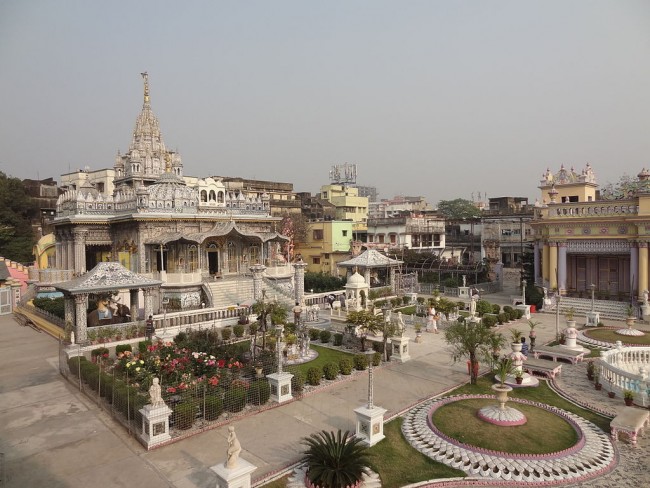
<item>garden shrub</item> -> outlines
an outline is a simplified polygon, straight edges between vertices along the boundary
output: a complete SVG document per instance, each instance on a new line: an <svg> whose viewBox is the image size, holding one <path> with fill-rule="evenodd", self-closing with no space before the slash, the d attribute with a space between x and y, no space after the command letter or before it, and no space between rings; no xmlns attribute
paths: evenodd
<svg viewBox="0 0 650 488"><path fill-rule="evenodd" d="M355 354L353 357L354 368L359 371L364 370L367 368L368 364L367 356L364 354Z"/></svg>
<svg viewBox="0 0 650 488"><path fill-rule="evenodd" d="M333 336L334 342L334 346L342 346L343 342L343 334L341 333L335 333Z"/></svg>
<svg viewBox="0 0 650 488"><path fill-rule="evenodd" d="M490 328L495 326L497 322L498 318L493 315L487 315L487 314L482 317L482 321L485 326Z"/></svg>
<svg viewBox="0 0 650 488"><path fill-rule="evenodd" d="M81 364L81 377L83 381L87 383L89 387L95 391L97 391L99 382L99 366L91 362L86 362Z"/></svg>
<svg viewBox="0 0 650 488"><path fill-rule="evenodd" d="M507 314L508 314L513 310L514 310L512 306L508 305L505 305L503 308L503 312Z"/></svg>
<svg viewBox="0 0 650 488"><path fill-rule="evenodd" d="M108 358L109 353L109 349L105 347L99 347L101 348L96 348L91 351L91 357L93 361L96 361L98 357L107 358Z"/></svg>
<svg viewBox="0 0 650 488"><path fill-rule="evenodd" d="M517 310L512 309L512 310L508 312L508 316L511 321L513 321L517 319L518 317Z"/></svg>
<svg viewBox="0 0 650 488"><path fill-rule="evenodd" d="M352 372L352 367L353 367L352 363L350 359L346 357L339 359L339 369L342 375L350 375Z"/></svg>
<svg viewBox="0 0 650 488"><path fill-rule="evenodd" d="M232 329L228 328L223 328L221 331L221 337L223 341L229 341L232 335Z"/></svg>
<svg viewBox="0 0 650 488"><path fill-rule="evenodd" d="M285 334L296 334L296 324L292 322L290 322L284 325L284 330Z"/></svg>
<svg viewBox="0 0 650 488"><path fill-rule="evenodd" d="M271 391L269 382L264 379L259 379L251 382L247 394L248 400L250 404L257 405L262 405L269 401Z"/></svg>
<svg viewBox="0 0 650 488"><path fill-rule="evenodd" d="M114 380L113 376L102 372L100 375L100 382L99 386L100 392L100 396L105 398L110 401L112 398L114 384Z"/></svg>
<svg viewBox="0 0 650 488"><path fill-rule="evenodd" d="M501 309L500 305L496 304L492 304L492 313L496 315L497 315L500 313Z"/></svg>
<svg viewBox="0 0 650 488"><path fill-rule="evenodd" d="M247 392L245 388L241 387L232 387L226 391L224 397L224 407L226 411L234 413L239 412L243 410L246 404Z"/></svg>
<svg viewBox="0 0 650 488"><path fill-rule="evenodd" d="M508 316L505 312L502 312L497 315L498 322L501 326L507 322L508 322L509 317Z"/></svg>
<svg viewBox="0 0 650 488"><path fill-rule="evenodd" d="M256 323L251 323L248 328L250 336L251 335L255 335L259 329L258 324Z"/></svg>
<svg viewBox="0 0 650 488"><path fill-rule="evenodd" d="M390 299L390 302L393 307L394 308L398 307L401 303L401 299L399 297L395 297Z"/></svg>
<svg viewBox="0 0 650 488"><path fill-rule="evenodd" d="M174 421L174 425L176 429L186 430L191 428L193 423L195 419L196 411L196 407L194 403L190 402L181 402L174 407L173 417Z"/></svg>
<svg viewBox="0 0 650 488"><path fill-rule="evenodd" d="M522 318L524 314L523 310L519 309L516 309L515 311L517 320Z"/></svg>
<svg viewBox="0 0 650 488"><path fill-rule="evenodd" d="M240 338L243 337L245 330L245 329L244 325L238 324L237 324L233 326L233 332L236 338Z"/></svg>
<svg viewBox="0 0 650 488"><path fill-rule="evenodd" d="M132 347L131 344L120 344L116 346L116 355L120 355L119 354L127 351L130 352L132 351Z"/></svg>
<svg viewBox="0 0 650 488"><path fill-rule="evenodd" d="M322 376L322 372L321 368L317 367L313 366L315 367L310 367L307 372L307 383L310 385L315 386L320 385L321 378Z"/></svg>
<svg viewBox="0 0 650 488"><path fill-rule="evenodd" d="M378 300L374 302L374 306L377 308L381 308L387 304L387 301L385 300ZM372 293L373 293L371 290L370 294L372 297Z"/></svg>
<svg viewBox="0 0 650 488"><path fill-rule="evenodd" d="M293 374L291 381L292 391L296 392L300 392L303 390L304 386L306 380L305 375L301 370L296 370Z"/></svg>
<svg viewBox="0 0 650 488"><path fill-rule="evenodd" d="M308 332L311 341L315 341L319 339L320 335L320 330L315 328L310 328Z"/></svg>
<svg viewBox="0 0 650 488"><path fill-rule="evenodd" d="M77 357L73 357L69 358L68 362L68 366L70 371L75 377L79 377L80 373L80 367L81 363L87 362L86 358L83 356L75 356Z"/></svg>
<svg viewBox="0 0 650 488"><path fill-rule="evenodd" d="M375 352L379 353L383 352L384 347L383 346L383 342L375 341L371 341L372 348Z"/></svg>
<svg viewBox="0 0 650 488"><path fill-rule="evenodd" d="M372 357L372 362L373 366L379 366L381 363L382 358L382 354L378 352L375 352Z"/></svg>
<svg viewBox="0 0 650 488"><path fill-rule="evenodd" d="M402 304L404 305L408 305L410 301L410 297L409 295L406 295L402 296Z"/></svg>
<svg viewBox="0 0 650 488"><path fill-rule="evenodd" d="M180 331L174 338L174 343L177 345L183 343L188 340L188 336L187 332L183 331Z"/></svg>
<svg viewBox="0 0 650 488"><path fill-rule="evenodd" d="M320 341L323 343L329 343L331 336L331 332L327 330L321 330L319 334Z"/></svg>
<svg viewBox="0 0 650 488"><path fill-rule="evenodd" d="M147 352L148 346L152 345L152 341L148 340L144 340L146 341L140 341L138 344L138 352L142 354Z"/></svg>
<svg viewBox="0 0 650 488"><path fill-rule="evenodd" d="M479 316L482 316L487 313L491 313L492 311L492 306L488 301L484 300L479 300L476 304L476 311Z"/></svg>
<svg viewBox="0 0 650 488"><path fill-rule="evenodd" d="M327 362L323 367L323 373L325 377L325 379L329 380L333 380L336 379L339 373L339 366L334 362Z"/></svg>
<svg viewBox="0 0 650 488"><path fill-rule="evenodd" d="M205 410L204 414L205 420L212 421L217 420L222 413L224 409L222 400L219 396L213 395L207 395L204 400L205 404Z"/></svg>

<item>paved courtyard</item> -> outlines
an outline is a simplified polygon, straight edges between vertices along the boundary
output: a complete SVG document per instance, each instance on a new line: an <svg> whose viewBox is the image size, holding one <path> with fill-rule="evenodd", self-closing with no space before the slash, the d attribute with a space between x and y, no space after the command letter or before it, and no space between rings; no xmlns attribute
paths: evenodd
<svg viewBox="0 0 650 488"><path fill-rule="evenodd" d="M3 455L1 487L83 487L99 485L115 487L136 487L214 488L216 477L209 467L225 460L227 427L223 426L171 445L148 452L132 437L91 401L65 381L58 373L57 342L45 334L17 324L10 315L0 318L0 415L3 421L0 427L0 451ZM241 457L258 466L252 478L260 480L286 467L299 458L301 451L300 438L323 429L355 429L354 409L366 403L367 394L367 374L360 374L354 378L279 407L236 421L235 426L243 449ZM403 364L392 364L375 370L375 404L386 408L391 416L468 380L465 362L452 364L445 349L443 334L425 334L422 344L411 343L411 361ZM650 443L647 436L640 439L639 446L635 450L625 443L618 443L619 465L613 472L579 486L644 486L650 482L647 458L650 453ZM598 392L588 387L582 365L565 365L557 387L578 393L580 399L610 411L623 404L621 399L610 400L604 392ZM553 339L555 332L555 316L539 314L534 317L543 324L538 327L538 344ZM527 332L527 324L523 321L515 326ZM488 300L500 302L491 295Z"/></svg>

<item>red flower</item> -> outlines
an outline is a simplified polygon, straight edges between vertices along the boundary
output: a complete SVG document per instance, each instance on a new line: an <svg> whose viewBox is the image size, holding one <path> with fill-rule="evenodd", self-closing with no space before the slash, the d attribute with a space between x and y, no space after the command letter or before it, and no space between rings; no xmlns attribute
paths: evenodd
<svg viewBox="0 0 650 488"><path fill-rule="evenodd" d="M223 368L225 365L225 360L221 359L217 361L217 365L219 368Z"/></svg>
<svg viewBox="0 0 650 488"><path fill-rule="evenodd" d="M169 387L165 390L169 393L173 393L172 394L176 393L176 388L172 387Z"/></svg>
<svg viewBox="0 0 650 488"><path fill-rule="evenodd" d="M208 381L211 386L217 386L219 383L219 378L215 376L212 376Z"/></svg>

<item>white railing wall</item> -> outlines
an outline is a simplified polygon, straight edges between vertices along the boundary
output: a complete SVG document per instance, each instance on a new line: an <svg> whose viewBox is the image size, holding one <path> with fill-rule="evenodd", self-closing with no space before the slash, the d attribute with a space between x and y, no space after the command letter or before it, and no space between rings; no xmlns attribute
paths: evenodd
<svg viewBox="0 0 650 488"><path fill-rule="evenodd" d="M648 406L648 398L650 394L650 386L648 376L650 369L650 347L623 347L619 344L615 349L601 352L601 358L595 363L600 382L606 390L613 391L622 397L625 389L634 392L634 400L636 404Z"/></svg>

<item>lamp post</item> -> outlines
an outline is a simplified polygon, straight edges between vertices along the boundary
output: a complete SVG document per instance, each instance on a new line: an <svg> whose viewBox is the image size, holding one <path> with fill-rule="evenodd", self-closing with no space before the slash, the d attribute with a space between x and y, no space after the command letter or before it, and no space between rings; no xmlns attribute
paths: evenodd
<svg viewBox="0 0 650 488"><path fill-rule="evenodd" d="M591 290L591 312L594 312L595 310L595 298L594 300L595 292L595 284L592 283L590 286Z"/></svg>
<svg viewBox="0 0 650 488"><path fill-rule="evenodd" d="M527 304L526 303L526 288L527 282L524 278L524 280L522 280L522 293L523 305Z"/></svg>

